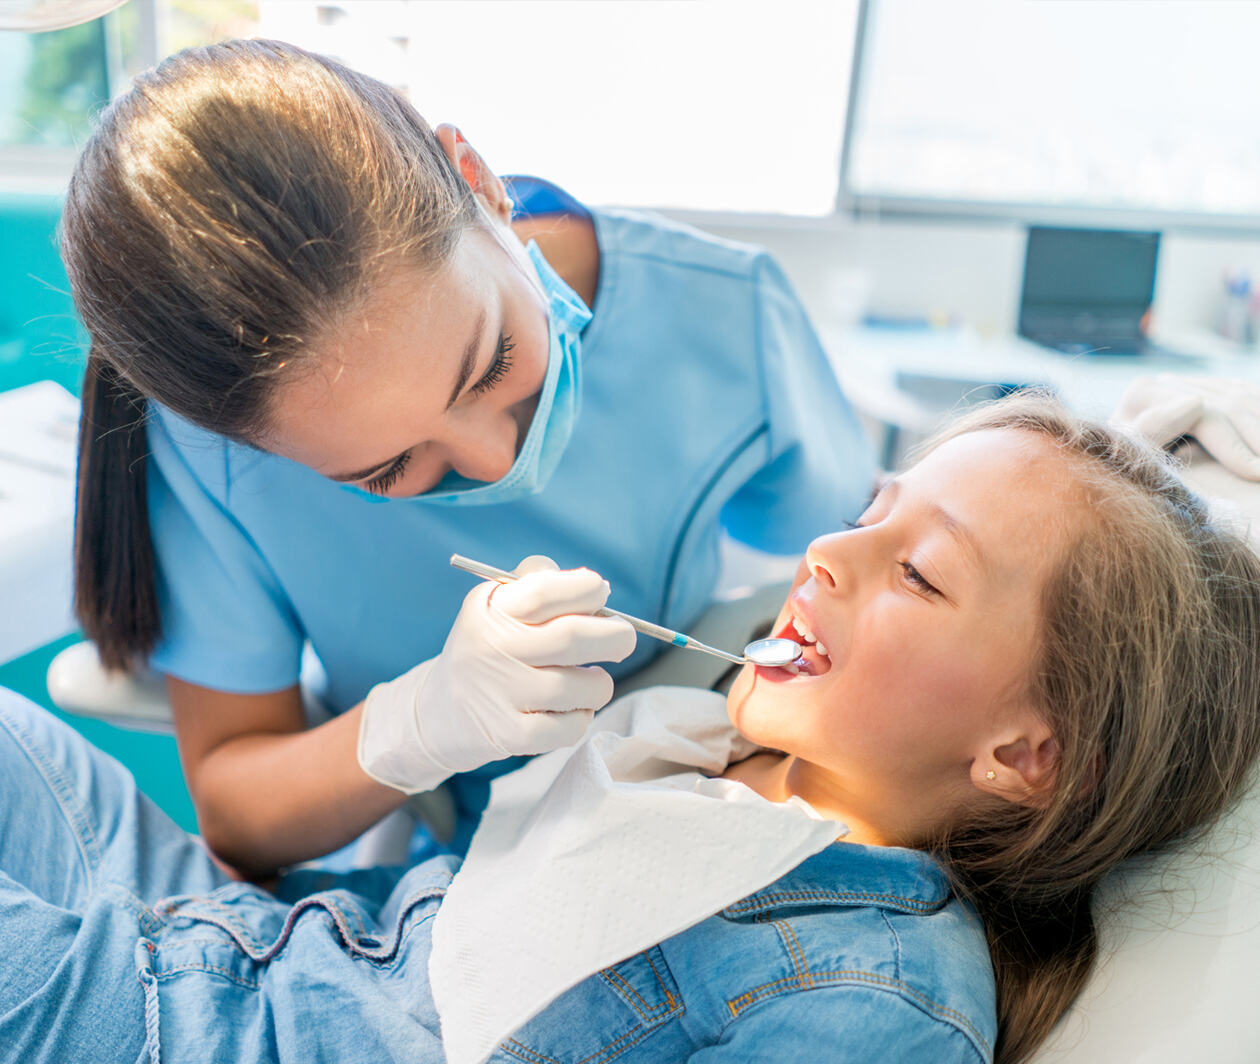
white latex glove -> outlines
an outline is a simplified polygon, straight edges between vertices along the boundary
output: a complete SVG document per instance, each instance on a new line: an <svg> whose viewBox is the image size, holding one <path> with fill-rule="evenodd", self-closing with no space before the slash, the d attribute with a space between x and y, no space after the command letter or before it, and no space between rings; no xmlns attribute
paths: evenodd
<svg viewBox="0 0 1260 1064"><path fill-rule="evenodd" d="M1260 480L1260 385L1246 381L1217 378L1195 378L1163 373L1156 376L1138 378L1129 385L1111 418L1113 422L1131 427L1163 448L1181 436L1191 436L1218 462L1236 475L1249 480Z"/></svg>
<svg viewBox="0 0 1260 1064"><path fill-rule="evenodd" d="M578 742L597 711L611 699L614 685L606 670L585 663L622 660L635 649L636 631L621 618L592 616L606 602L610 585L589 569L560 571L551 559L532 556L515 569L522 579L510 584L481 583L467 595L440 654L394 680L374 686L365 699L358 739L358 761L366 773L380 782L409 794L432 789L450 776L512 755L541 753Z"/></svg>

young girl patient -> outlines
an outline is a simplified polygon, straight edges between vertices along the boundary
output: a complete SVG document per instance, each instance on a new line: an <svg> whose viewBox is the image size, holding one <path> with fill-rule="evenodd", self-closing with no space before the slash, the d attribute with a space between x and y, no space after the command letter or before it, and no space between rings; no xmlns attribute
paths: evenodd
<svg viewBox="0 0 1260 1064"><path fill-rule="evenodd" d="M119 769L27 705L0 705L0 758L10 794L0 813L5 971L39 969L0 988L0 1041L25 1060L155 1060L444 1061L433 995L447 975L429 954L459 954L467 982L516 964L510 920L499 957L464 950L447 917L484 886L489 862L505 898L554 897L552 910L520 918L554 928L557 955L591 909L637 923L642 909L659 910L663 937L553 995L490 1054L498 1062L1001 1061L1025 1060L1081 989L1095 957L1090 900L1098 880L1121 861L1203 830L1241 794L1260 749L1260 562L1181 485L1160 454L1103 426L1076 420L1042 399L1019 396L968 415L878 495L854 527L813 542L774 630L804 643L802 659L787 669L744 668L727 697L660 688L613 705L579 746L547 756L501 781L461 874L453 858L335 878L292 872L274 893L224 880L192 842L155 816ZM706 884L682 854L647 897L638 867L612 862L564 895L538 893L557 862L650 856L668 845L674 795L716 833L742 816L765 853ZM710 907L669 928L671 876L681 898L706 897Z"/></svg>

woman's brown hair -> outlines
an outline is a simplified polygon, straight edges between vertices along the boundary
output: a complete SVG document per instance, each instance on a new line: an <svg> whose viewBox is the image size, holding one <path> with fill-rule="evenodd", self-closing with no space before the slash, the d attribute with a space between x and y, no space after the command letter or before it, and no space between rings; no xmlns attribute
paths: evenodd
<svg viewBox="0 0 1260 1064"><path fill-rule="evenodd" d="M1053 790L1044 808L986 807L933 845L961 894L977 907L986 928L997 983L999 1022L998 1063L1013 1064L1029 1057L1080 991L1095 963L1097 941L1092 902L1095 887L1106 873L1134 855L1159 851L1202 832L1242 795L1260 752L1260 561L1239 534L1215 521L1204 503L1183 485L1167 455L1113 427L1075 417L1042 395L1018 395L966 415L929 446L974 430L1013 429L1036 434L1054 445L1076 469L1091 512L1044 590L1040 652L1030 679L1033 698L1057 740L1060 755Z"/></svg>
<svg viewBox="0 0 1260 1064"><path fill-rule="evenodd" d="M227 439L251 443L266 431L268 405L278 374L295 371L314 338L361 299L383 273L403 262L428 268L445 260L463 230L479 221L477 202L420 115L389 87L320 56L280 42L251 40L187 50L167 59L106 110L71 176L59 240L78 312L91 336L81 417L76 536L76 613L107 667L124 668L144 660L160 636L154 557L149 532L145 469L148 399Z"/></svg>

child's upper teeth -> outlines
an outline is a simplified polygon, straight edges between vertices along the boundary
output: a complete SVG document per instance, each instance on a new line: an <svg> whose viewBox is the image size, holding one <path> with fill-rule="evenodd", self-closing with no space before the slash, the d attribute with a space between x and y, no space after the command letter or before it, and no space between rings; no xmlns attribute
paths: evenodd
<svg viewBox="0 0 1260 1064"><path fill-rule="evenodd" d="M815 649L818 654L825 657L829 656L828 652L825 646L819 642L815 642Z"/></svg>
<svg viewBox="0 0 1260 1064"><path fill-rule="evenodd" d="M815 637L798 619L793 618L792 623L795 630L806 642L815 643Z"/></svg>

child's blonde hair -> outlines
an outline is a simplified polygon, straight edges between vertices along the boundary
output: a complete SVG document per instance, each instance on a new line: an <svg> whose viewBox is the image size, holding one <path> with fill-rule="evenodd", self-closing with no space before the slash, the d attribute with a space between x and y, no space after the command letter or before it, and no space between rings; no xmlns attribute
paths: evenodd
<svg viewBox="0 0 1260 1064"><path fill-rule="evenodd" d="M1081 989L1094 961L1097 943L1090 898L1101 877L1129 857L1165 847L1205 829L1241 796L1260 751L1260 561L1238 534L1221 526L1179 478L1167 455L1111 426L1074 417L1047 396L1023 393L967 413L927 445L929 449L967 432L1008 428L1036 434L1060 450L1075 466L1092 518L1072 535L1065 557L1044 588L1040 651L1030 677L1031 695L1059 743L1059 763L1053 791L1045 808L983 807L975 819L938 840L934 848L963 894L977 906L987 930L998 988L999 1036L996 1058L1002 1064L1023 1060L1038 1046Z"/></svg>

